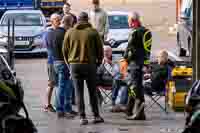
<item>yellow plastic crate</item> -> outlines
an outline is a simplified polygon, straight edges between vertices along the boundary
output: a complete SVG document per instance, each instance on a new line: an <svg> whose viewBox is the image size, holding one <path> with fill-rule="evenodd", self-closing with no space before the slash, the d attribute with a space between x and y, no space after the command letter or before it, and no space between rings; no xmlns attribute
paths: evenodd
<svg viewBox="0 0 200 133"><path fill-rule="evenodd" d="M172 70L171 75L172 78L171 79L168 83L166 89L167 87L167 102L169 106L170 107L175 110L183 109L185 105L185 99L186 95L192 84L192 68L184 67L177 67Z"/></svg>
<svg viewBox="0 0 200 133"><path fill-rule="evenodd" d="M183 66L184 67L179 66L181 67L174 68L172 71L171 75L172 77L179 76L192 76L192 68L188 68Z"/></svg>
<svg viewBox="0 0 200 133"><path fill-rule="evenodd" d="M187 93L186 91L180 92L176 92L176 91L173 86L174 82L172 81L170 81L171 87L168 88L168 103L169 107L175 110L183 108L181 109L183 109L185 105L185 98L187 94Z"/></svg>

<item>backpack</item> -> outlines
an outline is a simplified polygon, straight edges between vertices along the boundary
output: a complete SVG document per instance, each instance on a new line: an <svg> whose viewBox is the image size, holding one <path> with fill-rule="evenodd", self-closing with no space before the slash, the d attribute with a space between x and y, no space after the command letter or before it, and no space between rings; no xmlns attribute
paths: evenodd
<svg viewBox="0 0 200 133"><path fill-rule="evenodd" d="M97 70L97 84L100 85L111 86L113 81L113 77L111 71L112 73L112 68L111 67L113 66L109 66L108 68L108 65L102 64L101 64Z"/></svg>

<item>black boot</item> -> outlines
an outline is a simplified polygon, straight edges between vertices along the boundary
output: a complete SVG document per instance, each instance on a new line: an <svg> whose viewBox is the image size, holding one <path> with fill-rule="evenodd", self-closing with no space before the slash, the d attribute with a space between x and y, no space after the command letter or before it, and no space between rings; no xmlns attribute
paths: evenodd
<svg viewBox="0 0 200 133"><path fill-rule="evenodd" d="M129 96L127 107L125 113L127 117L132 116L133 115L133 111L135 100L134 98L130 97Z"/></svg>
<svg viewBox="0 0 200 133"><path fill-rule="evenodd" d="M127 120L146 120L146 117L144 111L144 102L140 102L140 100L136 99L135 102L133 113L135 113L131 116L127 117Z"/></svg>
<svg viewBox="0 0 200 133"><path fill-rule="evenodd" d="M133 119L136 120L146 120L146 116L144 112L144 109L142 109L142 111L138 114L140 115L138 115Z"/></svg>

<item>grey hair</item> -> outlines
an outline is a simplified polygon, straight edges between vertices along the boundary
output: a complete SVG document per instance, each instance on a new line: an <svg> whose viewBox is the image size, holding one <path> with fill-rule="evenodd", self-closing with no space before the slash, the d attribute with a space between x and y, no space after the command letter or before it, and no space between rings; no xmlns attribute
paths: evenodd
<svg viewBox="0 0 200 133"><path fill-rule="evenodd" d="M50 20L52 20L56 18L59 18L61 21L61 17L58 13L54 13L50 16Z"/></svg>
<svg viewBox="0 0 200 133"><path fill-rule="evenodd" d="M135 20L140 20L140 14L137 12L133 12L129 14L129 18Z"/></svg>

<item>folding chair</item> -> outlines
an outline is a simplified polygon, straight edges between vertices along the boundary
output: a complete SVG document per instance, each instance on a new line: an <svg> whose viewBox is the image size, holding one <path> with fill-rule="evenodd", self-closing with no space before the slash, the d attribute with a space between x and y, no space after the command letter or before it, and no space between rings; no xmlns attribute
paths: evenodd
<svg viewBox="0 0 200 133"><path fill-rule="evenodd" d="M112 100L112 86L97 86L97 88L100 92L103 98L104 99L102 99L104 104L107 104L111 102Z"/></svg>
<svg viewBox="0 0 200 133"><path fill-rule="evenodd" d="M157 91L152 92L152 95L146 94L146 96L150 98L151 101L150 102L146 107L145 105L145 111L151 110L150 109L154 106L152 105L157 105L165 114L169 114L167 103L168 99L167 88L166 88L168 84L168 81L171 77L171 70L172 70L169 66L168 68L168 78L165 82L165 88L160 92L155 92ZM161 98L163 98L164 96L164 104L163 106L160 102Z"/></svg>
<svg viewBox="0 0 200 133"><path fill-rule="evenodd" d="M167 114L169 113L167 107L167 98L166 89L163 90L165 91L159 92L153 92L152 95L146 94L146 97L147 95L150 99L151 100L149 104L148 102L148 106L145 107L145 111L146 111L150 110L153 106L154 105L156 104L159 108L160 107L161 110ZM164 106L159 102L163 96L165 100L164 105Z"/></svg>

